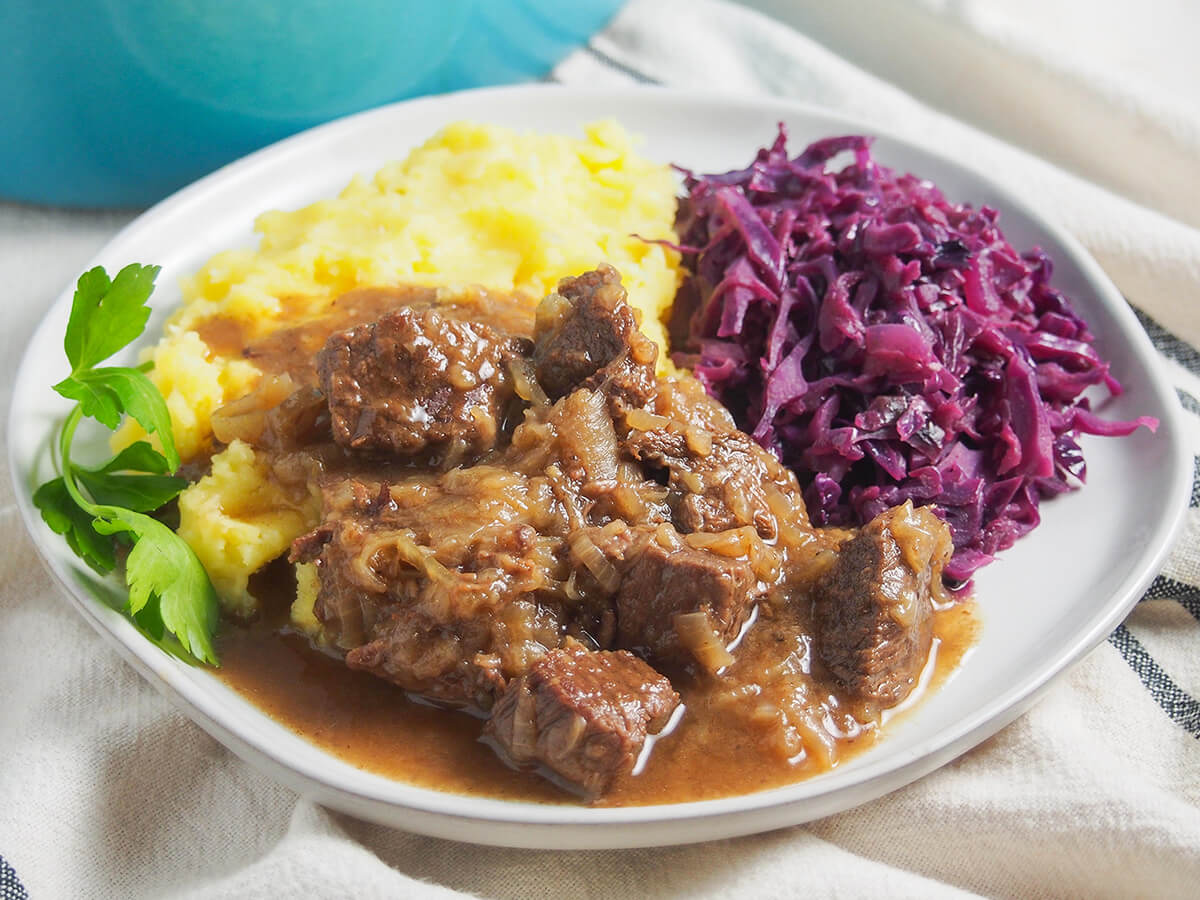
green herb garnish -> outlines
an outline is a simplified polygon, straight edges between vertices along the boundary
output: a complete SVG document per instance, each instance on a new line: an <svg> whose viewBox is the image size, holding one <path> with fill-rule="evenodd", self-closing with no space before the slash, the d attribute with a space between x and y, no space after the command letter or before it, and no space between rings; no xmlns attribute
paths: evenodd
<svg viewBox="0 0 1200 900"><path fill-rule="evenodd" d="M186 542L151 514L179 495L188 482L171 474L180 464L165 400L145 373L146 367L97 367L142 334L151 312L147 305L159 266L126 265L112 280L101 266L79 277L64 342L72 373L53 388L61 395L77 402L61 428L57 443L60 476L40 486L32 498L50 528L65 538L72 551L97 572L104 575L116 569L119 547L130 547L124 566L129 598L124 611L142 632L169 652L216 665L212 639L218 616L217 596L202 565ZM87 468L71 460L71 445L81 419L91 417L113 430L126 413L149 433L158 435L161 453L144 440L131 444L102 466Z"/></svg>

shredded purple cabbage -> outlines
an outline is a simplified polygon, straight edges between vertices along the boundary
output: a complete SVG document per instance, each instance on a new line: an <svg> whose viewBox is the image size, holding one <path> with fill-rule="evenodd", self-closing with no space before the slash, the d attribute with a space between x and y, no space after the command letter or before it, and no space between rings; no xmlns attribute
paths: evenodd
<svg viewBox="0 0 1200 900"><path fill-rule="evenodd" d="M819 140L794 159L788 159L783 125L776 140L745 170L716 175L685 173L687 196L681 202L677 226L690 281L677 304L690 321L689 352L677 355L755 438L797 472L815 525L854 525L906 500L931 507L950 527L956 551L944 574L950 587L965 587L976 570L1039 523L1038 501L1076 487L1087 476L1078 434L1121 436L1158 421L1106 422L1091 412L1084 389L1102 382L1114 396L1122 390L1068 299L1050 285L1052 262L1039 248L1021 255L1003 238L994 209L951 204L931 182L896 173L872 160L867 137L849 136ZM835 166L846 153L854 159L843 167Z"/></svg>

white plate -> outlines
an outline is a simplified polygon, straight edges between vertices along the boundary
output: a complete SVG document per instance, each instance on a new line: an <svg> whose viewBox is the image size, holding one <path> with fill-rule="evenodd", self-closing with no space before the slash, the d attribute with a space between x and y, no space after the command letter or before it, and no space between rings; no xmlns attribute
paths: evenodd
<svg viewBox="0 0 1200 900"><path fill-rule="evenodd" d="M353 815L430 835L486 843L547 848L601 848L680 843L756 832L814 819L866 802L926 774L991 735L1028 707L1053 676L1099 643L1119 623L1159 568L1186 509L1192 466L1175 397L1159 370L1151 345L1116 289L1078 243L989 179L909 143L881 136L874 149L881 162L935 180L952 200L997 206L1006 235L1021 250L1040 243L1056 259L1055 284L1073 297L1128 392L1101 410L1110 419L1150 414L1162 421L1158 434L1084 441L1091 479L1086 489L1043 504L1043 525L980 574L976 584L983 636L957 676L894 727L877 746L834 771L800 784L741 797L666 806L602 809L520 803L445 794L385 779L340 762L272 721L204 670L180 664L143 639L121 616L95 598L121 582L99 582L42 523L31 502L31 486L50 476L46 439L68 406L48 388L66 373L62 343L72 287L67 287L32 339L17 377L9 430L12 468L23 518L45 560L82 615L140 671L208 732L244 759L300 792ZM744 166L784 120L790 128L793 152L815 138L841 133L880 134L872 126L792 103L727 99L655 89L589 91L538 86L479 91L400 104L338 121L279 143L215 173L154 207L122 231L93 261L113 271L131 261L162 264L150 334L162 324L162 311L179 303L178 280L219 250L252 241L252 218L266 209L295 207L338 191L355 173L371 174L386 161L399 158L447 122L468 118L545 131L578 133L582 123L611 116L644 137L643 154L708 172Z"/></svg>

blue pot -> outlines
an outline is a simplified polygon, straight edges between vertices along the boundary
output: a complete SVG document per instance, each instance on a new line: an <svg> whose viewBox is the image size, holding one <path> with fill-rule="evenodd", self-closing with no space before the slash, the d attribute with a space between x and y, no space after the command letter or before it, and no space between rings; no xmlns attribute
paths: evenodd
<svg viewBox="0 0 1200 900"><path fill-rule="evenodd" d="M141 206L254 149L321 122L387 102L430 93L537 78L613 16L622 0L241 0L1 0L0 11L0 127L0 197L69 206Z"/></svg>

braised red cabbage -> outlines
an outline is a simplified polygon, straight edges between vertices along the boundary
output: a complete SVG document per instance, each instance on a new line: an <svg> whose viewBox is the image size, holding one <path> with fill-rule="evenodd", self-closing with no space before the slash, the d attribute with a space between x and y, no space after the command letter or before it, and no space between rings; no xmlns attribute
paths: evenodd
<svg viewBox="0 0 1200 900"><path fill-rule="evenodd" d="M976 570L1039 523L1038 501L1078 486L1087 475L1078 434L1118 436L1158 424L1147 416L1130 422L1106 422L1091 412L1083 390L1102 382L1113 395L1121 390L1069 300L1051 285L1052 261L1038 248L1021 255L1004 239L993 208L951 204L930 181L896 173L872 160L869 137L847 136L820 140L790 160L782 125L777 140L742 171L702 176L684 170L686 189L677 224L690 283L681 291L676 321L691 322L678 362L689 367L757 440L798 473L813 522L823 525L857 525L906 500L930 507L950 525L956 551L945 575L951 586L964 587Z"/></svg>

